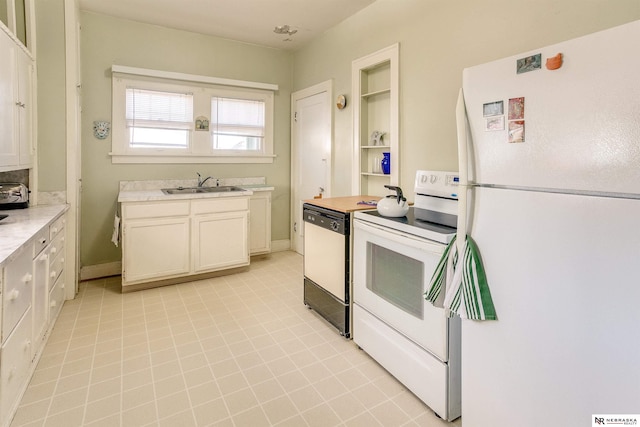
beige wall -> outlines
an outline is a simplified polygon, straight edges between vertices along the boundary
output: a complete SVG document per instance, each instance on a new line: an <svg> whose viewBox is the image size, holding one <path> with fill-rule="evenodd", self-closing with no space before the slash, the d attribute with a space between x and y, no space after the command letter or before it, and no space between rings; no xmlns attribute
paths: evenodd
<svg viewBox="0 0 640 427"><path fill-rule="evenodd" d="M273 239L289 239L290 146L289 123L290 93L333 78L335 94L346 94L351 102L350 61L396 42L401 42L401 184L410 195L415 169L458 169L453 111L463 68L596 31L640 18L640 0L493 0L480 2L476 0L379 0L373 5L341 23L293 54L282 51L82 12L81 59L83 85L82 164L83 191L82 198L81 260L83 266L120 261L120 251L109 242L119 180L174 178L194 178L195 172L222 177L241 176L266 176L269 183L276 186L273 203ZM111 119L111 83L109 71L112 64L117 64L280 84L276 100L276 162L272 165L112 165L109 156L110 140L100 141L92 136L92 121ZM64 91L64 49L62 0L51 0L37 4L38 53L39 184L41 192L65 190ZM351 194L352 110L348 107L335 113L333 194L337 196Z"/></svg>
<svg viewBox="0 0 640 427"><path fill-rule="evenodd" d="M290 149L290 131L289 118L292 75L292 55L286 52L183 31L175 30L84 12L81 16L81 61L83 86L82 115L82 197L81 262L83 266L119 261L121 256L120 251L110 241L119 180L171 179L194 179L197 172L221 178L236 177L265 176L268 183L276 187L272 201L272 236L274 240L289 239ZM253 165L246 164L136 165L112 164L110 157L111 139L99 140L92 135L92 123L96 120L111 120L111 80L110 69L113 64L243 80L279 84L275 99L275 153L277 157L273 164Z"/></svg>
<svg viewBox="0 0 640 427"><path fill-rule="evenodd" d="M63 0L51 0L36 3L37 69L37 91L38 107L37 111L38 191L64 191L66 186L66 135L65 96L65 54L64 9Z"/></svg>
<svg viewBox="0 0 640 427"><path fill-rule="evenodd" d="M294 91L333 78L335 94L346 94L350 101L351 83L351 61L396 42L400 44L400 132L401 170L400 185L405 187L405 193L412 194L415 171L419 169L435 169L458 170L454 111L463 68L572 38L631 21L640 19L640 1L636 0L492 0L488 1L468 0L447 1L439 0L378 0L369 7L323 34L294 55ZM352 147L352 108L335 112L335 125L333 195L351 195Z"/></svg>

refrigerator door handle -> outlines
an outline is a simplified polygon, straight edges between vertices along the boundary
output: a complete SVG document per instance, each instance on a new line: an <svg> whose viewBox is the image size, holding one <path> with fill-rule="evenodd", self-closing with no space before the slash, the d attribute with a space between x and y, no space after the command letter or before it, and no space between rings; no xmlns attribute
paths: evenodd
<svg viewBox="0 0 640 427"><path fill-rule="evenodd" d="M467 137L468 133L466 111L463 90L461 87L456 106L457 139L459 162L459 180L458 203L458 216L457 233L458 237L456 243L459 253L463 253L467 230L467 194L469 186L468 175L468 150Z"/></svg>

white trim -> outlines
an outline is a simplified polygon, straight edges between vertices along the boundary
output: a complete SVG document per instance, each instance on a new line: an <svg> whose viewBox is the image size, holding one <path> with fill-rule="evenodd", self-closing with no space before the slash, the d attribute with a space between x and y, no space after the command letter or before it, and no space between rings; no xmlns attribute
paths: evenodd
<svg viewBox="0 0 640 427"><path fill-rule="evenodd" d="M79 255L80 203L81 169L80 122L80 113L79 96L81 88L80 78L79 37L78 5L77 0L64 0L65 60L65 75L66 159L66 200L70 207L66 214L65 239L66 239L65 252L66 261L65 266L65 299L73 299L78 289L78 269L80 265Z"/></svg>
<svg viewBox="0 0 640 427"><path fill-rule="evenodd" d="M362 110L363 104L362 99L370 96L374 93L389 93L389 110L390 114L388 135L385 136L391 155L391 173L384 178L388 180L387 184L396 186L400 184L400 171L399 90L399 42L353 61L351 75L352 80L353 112L353 164L352 195L366 194L375 195L377 194L362 187L362 176L368 175L362 169L361 159L362 153L361 148L363 139L369 135L362 135L362 122L368 120L367 111ZM362 72L374 69L385 63L389 63L389 87L384 90L362 94Z"/></svg>
<svg viewBox="0 0 640 427"><path fill-rule="evenodd" d="M87 266L82 266L80 273L80 280L84 281L119 275L121 275L122 271L122 263L119 261L113 262Z"/></svg>
<svg viewBox="0 0 640 427"><path fill-rule="evenodd" d="M97 279L114 276L121 275L122 271L122 265L121 261L93 265L87 266L83 266L80 271L80 280L84 281ZM275 240L271 242L271 253L278 252L289 251L291 246L289 239L283 239L281 240Z"/></svg>
<svg viewBox="0 0 640 427"><path fill-rule="evenodd" d="M111 152L110 155L114 164L144 164L148 163L163 164L216 163L237 163L241 164L246 163L272 163L276 155L252 156L209 156L200 154L196 154L189 156L161 155L146 154L128 154L124 155L116 154Z"/></svg>
<svg viewBox="0 0 640 427"><path fill-rule="evenodd" d="M274 123L275 93L269 90L218 85L201 85L196 82L165 79L155 77L145 78L135 75L114 73L112 80L112 115L111 148L112 163L131 164L156 163L160 164L221 163L273 163L275 145L274 138L275 121ZM193 94L193 115L209 117L211 113L210 96L229 97L262 101L265 105L265 133L260 150L247 151L239 150L217 150L213 148L211 131L202 132L195 130L190 131L188 147L172 149L150 148L132 148L129 143L129 135L125 117L126 93L128 87L155 90L177 92L188 92Z"/></svg>
<svg viewBox="0 0 640 427"><path fill-rule="evenodd" d="M281 240L275 240L271 242L271 252L278 252L287 251L291 249L291 243L289 239L283 239Z"/></svg>
<svg viewBox="0 0 640 427"><path fill-rule="evenodd" d="M205 83L228 86L278 91L280 86L273 84L238 80L206 76L175 72L157 70L133 67L117 65L112 65L112 73L121 73L142 76L193 82Z"/></svg>

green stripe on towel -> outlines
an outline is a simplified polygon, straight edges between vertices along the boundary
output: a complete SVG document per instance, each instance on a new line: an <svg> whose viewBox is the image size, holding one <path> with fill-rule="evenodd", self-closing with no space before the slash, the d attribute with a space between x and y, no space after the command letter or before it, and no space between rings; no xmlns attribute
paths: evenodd
<svg viewBox="0 0 640 427"><path fill-rule="evenodd" d="M460 261L455 238L450 242L442 256L430 281L430 288L425 294L425 298L437 307L442 307L450 314L458 314L461 318L475 320L497 320L496 314L482 262L477 245L470 237L466 236L462 257ZM457 269L459 260L461 267Z"/></svg>

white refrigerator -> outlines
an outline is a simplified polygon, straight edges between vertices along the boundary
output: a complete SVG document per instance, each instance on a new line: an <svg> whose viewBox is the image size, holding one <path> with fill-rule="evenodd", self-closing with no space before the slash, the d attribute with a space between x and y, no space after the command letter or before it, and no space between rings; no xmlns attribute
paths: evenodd
<svg viewBox="0 0 640 427"><path fill-rule="evenodd" d="M594 414L640 414L640 20L625 25L464 70L463 87L458 104L458 132L461 190L459 233L466 233L477 242L498 319L494 321L462 321L462 420L464 427L539 426L592 426ZM563 54L560 68L547 69L547 59Z"/></svg>

